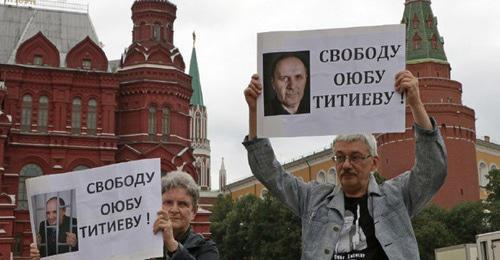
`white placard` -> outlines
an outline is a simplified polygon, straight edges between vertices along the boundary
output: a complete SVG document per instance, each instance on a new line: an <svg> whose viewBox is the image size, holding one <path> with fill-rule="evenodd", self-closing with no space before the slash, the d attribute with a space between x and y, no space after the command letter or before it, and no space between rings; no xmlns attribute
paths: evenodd
<svg viewBox="0 0 500 260"><path fill-rule="evenodd" d="M67 173L43 176L26 180L29 209L34 242L37 238L37 234L45 233L45 224L49 217L47 212L47 202L55 197L63 200L65 206L57 211L60 217L63 208L66 221L61 221L72 226L67 230L77 230L78 246L77 251L63 253L41 258L45 259L146 259L163 256L163 245L162 234L153 235L153 224L156 219L156 214L161 207L161 182L160 159L145 159ZM54 230L56 225L51 225Z"/></svg>
<svg viewBox="0 0 500 260"><path fill-rule="evenodd" d="M291 32L267 32L258 34L258 71L263 83L264 93L258 98L257 115L257 136L262 137L283 137L329 135L344 133L368 133L405 132L405 98L394 90L395 74L405 68L405 28L403 24L378 26ZM301 71L305 70L306 80L302 80Z"/></svg>

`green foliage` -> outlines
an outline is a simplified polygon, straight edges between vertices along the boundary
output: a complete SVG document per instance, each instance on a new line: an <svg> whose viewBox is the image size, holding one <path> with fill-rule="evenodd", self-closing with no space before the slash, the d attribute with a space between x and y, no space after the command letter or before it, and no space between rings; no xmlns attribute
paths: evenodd
<svg viewBox="0 0 500 260"><path fill-rule="evenodd" d="M263 200L259 200L256 205L248 236L253 246L253 256L257 259L296 259L300 258L301 250L301 238L300 219L296 216L280 202L269 194L266 194Z"/></svg>
<svg viewBox="0 0 500 260"><path fill-rule="evenodd" d="M437 248L466 243L475 243L477 233L478 234L500 230L500 170L490 170L488 177L489 182L486 186L489 195L486 201L466 202L457 205L451 209L443 209L433 205L425 209L417 216L413 220L413 227L419 244L419 248L421 259L434 259L434 249Z"/></svg>
<svg viewBox="0 0 500 260"><path fill-rule="evenodd" d="M247 195L235 202L228 202L228 198L220 196L213 208L213 214L211 218L212 224L212 236L217 244L222 259L299 259L301 251L301 237L300 220L291 211L286 208L278 201L271 196L266 195L264 199L260 199L252 195Z"/></svg>
<svg viewBox="0 0 500 260"><path fill-rule="evenodd" d="M485 187L488 193L489 193L487 199L486 198L487 204L487 209L489 213L489 219L490 229L493 231L500 230L500 169L494 169L489 171L487 178L488 179L488 183Z"/></svg>
<svg viewBox="0 0 500 260"><path fill-rule="evenodd" d="M425 260L428 259L434 259L434 249L437 248L444 247L457 244L457 240L453 233L449 231L447 224L446 226L447 211L434 205L431 205L418 214L412 221L412 223L418 243L420 255L421 259Z"/></svg>
<svg viewBox="0 0 500 260"><path fill-rule="evenodd" d="M489 193L487 200L489 202L500 201L500 170L498 169L494 169L489 171L488 176L487 174L488 183L485 187L486 189Z"/></svg>
<svg viewBox="0 0 500 260"><path fill-rule="evenodd" d="M425 209L412 220L413 226L418 243L421 259L434 259L434 249L449 246L468 243L475 243L475 235L500 230L500 201L493 203L478 202L465 202L457 205L451 209L443 209L433 205Z"/></svg>
<svg viewBox="0 0 500 260"><path fill-rule="evenodd" d="M457 205L449 211L446 221L449 229L454 233L458 240L460 244L465 243L475 243L475 235L483 233L490 231L487 224L488 216L486 212L485 213L486 206L482 201L478 201L476 202L465 202Z"/></svg>
<svg viewBox="0 0 500 260"><path fill-rule="evenodd" d="M228 213L224 222L226 226L226 232L223 236L222 243L218 241L221 246L221 255L223 255L223 259L244 259L244 258L252 255L252 246L248 236L250 225L249 225L252 220L252 216L255 204L258 198L252 195L246 195L236 202L232 210Z"/></svg>
<svg viewBox="0 0 500 260"><path fill-rule="evenodd" d="M231 196L227 195L225 196L219 195L217 199L212 208L212 213L210 217L211 227L212 238L216 241L223 241L223 236L226 232L227 229L224 221L226 217L233 207L233 202ZM218 245L219 249L220 251L220 245Z"/></svg>
<svg viewBox="0 0 500 260"><path fill-rule="evenodd" d="M492 231L496 231L500 230L500 200L495 200L497 201L492 202L487 206L489 214L489 218L490 230Z"/></svg>

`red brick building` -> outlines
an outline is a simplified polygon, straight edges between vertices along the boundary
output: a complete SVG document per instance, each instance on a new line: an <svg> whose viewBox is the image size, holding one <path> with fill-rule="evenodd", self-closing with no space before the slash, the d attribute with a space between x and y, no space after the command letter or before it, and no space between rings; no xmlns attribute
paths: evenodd
<svg viewBox="0 0 500 260"><path fill-rule="evenodd" d="M406 24L407 60L407 68L419 78L421 97L429 114L437 119L440 130L444 137L448 153L448 176L444 185L434 199L437 204L446 207L450 207L464 201L479 201L479 186L476 159L476 150L475 115L474 110L462 104L462 87L461 83L451 79L451 67L447 60L443 46L444 42L438 31L437 24L437 19L432 13L430 0L406 0L402 23ZM383 134L378 136L379 151L382 158L380 170L385 177L393 177L407 169L413 165L414 151L413 132L411 128L412 116L407 107L406 115L407 129L405 133L399 134Z"/></svg>
<svg viewBox="0 0 500 260"><path fill-rule="evenodd" d="M0 4L0 259L7 259L11 253L18 259L27 256L32 237L27 206L25 183L26 178L101 166L118 162L148 158L161 158L161 168L163 174L181 167L199 181L200 176L194 164L191 131L190 100L192 95L191 76L185 73L185 64L182 56L173 43L173 26L176 16L176 6L165 0L136 0L132 7L132 41L119 61L109 61L102 49L88 14L74 11L48 10ZM194 223L198 232L208 233L210 212L202 209Z"/></svg>

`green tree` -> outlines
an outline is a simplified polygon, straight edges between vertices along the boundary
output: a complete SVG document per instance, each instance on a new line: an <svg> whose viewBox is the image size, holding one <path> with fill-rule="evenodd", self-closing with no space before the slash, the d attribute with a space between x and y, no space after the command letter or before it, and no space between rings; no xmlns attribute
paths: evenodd
<svg viewBox="0 0 500 260"><path fill-rule="evenodd" d="M219 251L222 244L224 236L227 231L227 224L225 221L226 216L232 211L233 207L233 201L230 195L223 196L225 195L220 194L214 204L212 209L212 213L210 217L211 227L210 227L213 239L219 247Z"/></svg>
<svg viewBox="0 0 500 260"><path fill-rule="evenodd" d="M488 216L486 212L486 208L484 203L480 201L474 202L465 202L457 205L450 210L446 223L448 227L448 229L454 233L457 239L458 244L469 243L474 243L476 239L475 238L476 234L484 233L490 231L488 224Z"/></svg>
<svg viewBox="0 0 500 260"><path fill-rule="evenodd" d="M256 205L253 215L253 221L249 230L249 239L252 244L252 250L254 259L299 259L301 254L301 228L300 219L296 216L286 207L279 201L267 193L263 200L259 200Z"/></svg>
<svg viewBox="0 0 500 260"><path fill-rule="evenodd" d="M485 187L485 188L489 193L487 200L489 202L500 201L500 170L498 169L491 169L487 175L488 183Z"/></svg>
<svg viewBox="0 0 500 260"><path fill-rule="evenodd" d="M490 226L490 231L495 231L500 230L500 170L496 169L493 169L489 171L487 178L489 183L485 187L488 193L488 197L486 198L488 214L489 218L488 218Z"/></svg>
<svg viewBox="0 0 500 260"><path fill-rule="evenodd" d="M262 200L252 195L247 195L234 202L232 202L230 197L219 196L214 206L211 218L212 224L211 230L213 238L217 244L222 259L232 260L233 259L257 259L261 260L274 259L299 259L301 252L301 236L300 219L274 197L267 195Z"/></svg>
<svg viewBox="0 0 500 260"><path fill-rule="evenodd" d="M246 195L238 200L230 212L226 216L224 223L226 229L219 247L221 253L222 259L232 260L235 259L245 259L252 256L252 247L248 235L253 212L257 200L259 200L255 195Z"/></svg>
<svg viewBox="0 0 500 260"><path fill-rule="evenodd" d="M412 221L413 228L418 242L420 256L422 260L434 260L434 249L437 248L453 245L457 243L457 239L453 233L449 229L446 223L448 216L448 212L445 210L435 205L431 205L418 214Z"/></svg>
<svg viewBox="0 0 500 260"><path fill-rule="evenodd" d="M488 206L487 205L489 218L488 217L490 231L496 231L500 230L500 201L496 200L498 201L491 202Z"/></svg>

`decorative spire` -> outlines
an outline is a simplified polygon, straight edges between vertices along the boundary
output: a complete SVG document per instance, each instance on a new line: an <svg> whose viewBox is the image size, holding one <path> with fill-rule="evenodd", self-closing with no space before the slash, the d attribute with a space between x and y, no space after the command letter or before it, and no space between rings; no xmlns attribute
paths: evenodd
<svg viewBox="0 0 500 260"><path fill-rule="evenodd" d="M196 34L194 30L192 36L193 34L193 48L195 48L196 38Z"/></svg>
<svg viewBox="0 0 500 260"><path fill-rule="evenodd" d="M202 91L197 59L195 46L196 36L195 32L193 32L193 47L191 59L190 64L189 74L192 78L192 85L193 93L191 97L190 103L191 105L195 105L204 106Z"/></svg>
<svg viewBox="0 0 500 260"><path fill-rule="evenodd" d="M226 171L224 163L224 157L222 157L222 161L220 170L219 171L219 191L224 191L226 187L227 178L226 173Z"/></svg>
<svg viewBox="0 0 500 260"><path fill-rule="evenodd" d="M448 64L443 46L444 44L444 40L439 34L437 27L437 19L433 14L430 0L405 0L405 11L402 19L402 23L406 24L406 33L407 57L406 55L407 64L412 64L426 62L434 62Z"/></svg>

